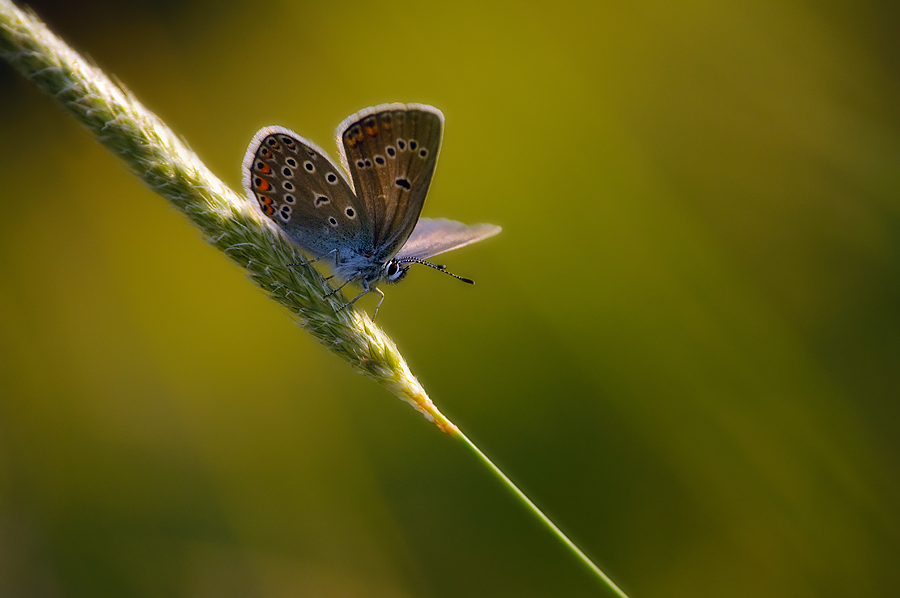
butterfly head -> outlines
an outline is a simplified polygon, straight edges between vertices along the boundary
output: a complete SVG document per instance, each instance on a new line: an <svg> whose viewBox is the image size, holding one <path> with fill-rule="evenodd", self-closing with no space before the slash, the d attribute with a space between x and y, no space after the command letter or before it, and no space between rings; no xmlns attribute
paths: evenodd
<svg viewBox="0 0 900 598"><path fill-rule="evenodd" d="M383 276L387 283L397 283L405 277L409 269L409 265L403 264L395 260L388 260L383 267Z"/></svg>

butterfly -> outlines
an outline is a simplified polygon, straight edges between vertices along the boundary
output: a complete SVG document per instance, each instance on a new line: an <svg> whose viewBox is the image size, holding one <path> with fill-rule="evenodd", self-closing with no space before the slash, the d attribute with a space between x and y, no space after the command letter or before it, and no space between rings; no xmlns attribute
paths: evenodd
<svg viewBox="0 0 900 598"><path fill-rule="evenodd" d="M441 146L444 118L439 110L428 105L394 103L367 108L345 119L336 131L343 170L337 166L320 147L288 129L275 126L261 129L252 139L243 162L243 183L250 199L297 247L314 256L310 262L328 258L333 274L343 282L333 293L352 282L362 287L362 291L342 307L350 306L369 291L381 295L375 313L385 298L377 283L399 283L413 263L429 266L471 284L472 280L448 272L445 266L425 261L434 256L490 237L502 231L500 227L488 224L467 225L453 220L419 218L431 182Z"/></svg>

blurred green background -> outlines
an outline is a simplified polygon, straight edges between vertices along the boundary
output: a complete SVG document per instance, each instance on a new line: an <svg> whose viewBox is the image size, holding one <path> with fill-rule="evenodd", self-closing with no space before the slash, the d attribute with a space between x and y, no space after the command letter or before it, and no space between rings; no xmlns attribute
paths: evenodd
<svg viewBox="0 0 900 598"><path fill-rule="evenodd" d="M900 41L896 3L780 0L748 3L380 2L41 2L31 4L56 32L119 79L187 141L212 170L237 189L245 147L258 127L281 123L333 151L332 129L351 112L386 101L433 103L447 116L442 155L424 215L503 225L503 235L445 257L450 270L477 280L473 288L421 267L388 293L378 317L440 408L475 440L632 596L895 596L900 583ZM0 64L0 282L0 595L19 597L524 597L604 595L602 588L459 447L409 408L315 343L158 196L146 189L116 159L6 64Z"/></svg>

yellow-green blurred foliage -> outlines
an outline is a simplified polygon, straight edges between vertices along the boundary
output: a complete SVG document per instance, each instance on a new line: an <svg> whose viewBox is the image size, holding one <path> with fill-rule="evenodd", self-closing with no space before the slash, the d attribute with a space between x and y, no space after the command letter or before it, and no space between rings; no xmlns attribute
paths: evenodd
<svg viewBox="0 0 900 598"><path fill-rule="evenodd" d="M258 127L281 123L333 151L332 130L349 113L385 101L432 103L446 113L444 145L425 215L502 224L503 235L441 258L452 270L477 280L473 288L421 267L388 293L379 317L437 404L505 469L633 596L895 596L900 583L900 63L896 6L840 1L570 3L562 2L42 2L32 3L54 30L120 80L179 133L223 180L236 187L245 146ZM599 595L599 585L460 448L405 405L320 347L82 129L8 67L0 64L0 596L31 597L527 597Z"/></svg>

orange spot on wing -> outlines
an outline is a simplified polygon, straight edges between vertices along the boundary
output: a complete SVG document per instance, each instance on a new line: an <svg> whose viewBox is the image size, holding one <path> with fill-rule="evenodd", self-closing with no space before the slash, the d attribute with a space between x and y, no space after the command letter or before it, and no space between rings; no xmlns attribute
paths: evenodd
<svg viewBox="0 0 900 598"><path fill-rule="evenodd" d="M261 209L266 215L271 216L275 213L276 209L273 199L269 197L261 195L257 195L257 198L260 204Z"/></svg>
<svg viewBox="0 0 900 598"><path fill-rule="evenodd" d="M259 172L263 173L264 174L269 174L272 172L271 169L267 164L263 163L262 165L258 167Z"/></svg>
<svg viewBox="0 0 900 598"><path fill-rule="evenodd" d="M268 191L272 189L272 186L267 182L269 181L263 180L261 179L258 185L258 189L262 191Z"/></svg>
<svg viewBox="0 0 900 598"><path fill-rule="evenodd" d="M346 136L346 142L349 147L352 148L356 147L364 138L363 132L359 126L355 126L347 131Z"/></svg>
<svg viewBox="0 0 900 598"><path fill-rule="evenodd" d="M379 128L378 130L378 125L371 125L364 128L365 132L368 136L373 137L377 136L378 134Z"/></svg>

